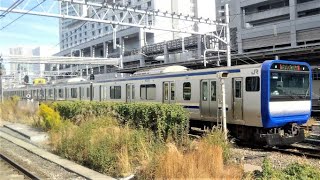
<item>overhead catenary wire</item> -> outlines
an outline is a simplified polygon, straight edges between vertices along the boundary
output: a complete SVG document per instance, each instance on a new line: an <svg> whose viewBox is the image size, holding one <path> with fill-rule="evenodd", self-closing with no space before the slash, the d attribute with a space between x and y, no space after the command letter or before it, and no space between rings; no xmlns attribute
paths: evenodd
<svg viewBox="0 0 320 180"><path fill-rule="evenodd" d="M17 18L13 20L6 25L1 28L0 31L4 30L6 28L21 18L25 15L29 13L31 11L39 6L45 2L47 0L42 0L42 2L41 2L29 10L25 13L24 13Z"/></svg>
<svg viewBox="0 0 320 180"><path fill-rule="evenodd" d="M15 8L23 2L25 0L17 0L19 1L15 1L9 8L8 6L8 9L0 14L0 19L4 18L7 14L8 14Z"/></svg>

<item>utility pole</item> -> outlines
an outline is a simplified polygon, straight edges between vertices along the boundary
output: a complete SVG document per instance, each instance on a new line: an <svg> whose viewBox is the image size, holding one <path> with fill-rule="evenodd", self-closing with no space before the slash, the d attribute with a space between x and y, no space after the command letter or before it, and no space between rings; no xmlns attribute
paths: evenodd
<svg viewBox="0 0 320 180"><path fill-rule="evenodd" d="M226 95L225 82L224 80L229 77L228 76L229 73L227 72L221 72L217 73L217 75L220 81L221 89L222 102L221 103L223 104L219 105L222 109L222 117L223 131L225 139L226 140L227 140L227 136L228 132L227 128L227 124L226 107L227 107L226 104Z"/></svg>

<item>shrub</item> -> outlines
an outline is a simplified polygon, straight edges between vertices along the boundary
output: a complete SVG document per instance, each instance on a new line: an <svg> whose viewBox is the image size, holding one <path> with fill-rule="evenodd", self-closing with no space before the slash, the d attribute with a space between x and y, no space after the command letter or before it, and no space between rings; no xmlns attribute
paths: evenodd
<svg viewBox="0 0 320 180"><path fill-rule="evenodd" d="M61 123L61 119L59 113L55 111L47 105L45 104L41 104L39 108L39 117L41 118L39 123L42 128L46 130L50 130L59 127Z"/></svg>
<svg viewBox="0 0 320 180"><path fill-rule="evenodd" d="M149 103L123 103L117 105L115 109L116 113L119 114L123 122L131 124L135 127L140 128L146 128L150 129L155 132L157 139L165 141L168 137L172 137L177 142L183 142L183 140L186 136L188 131L189 124L189 120L187 112L180 106L171 104Z"/></svg>
<svg viewBox="0 0 320 180"><path fill-rule="evenodd" d="M58 111L63 118L69 119L77 124L81 124L81 122L87 119L91 116L104 116L112 114L118 116L118 120L123 124L129 124L137 128L147 129L151 129L155 134L157 138L161 141L166 141L168 137L172 137L177 142L182 142L186 137L188 130L189 121L187 112L180 106L172 104L150 103L123 103L101 102L92 102L84 101L86 102L74 101L72 102L68 101L63 102L56 102L51 105L54 109Z"/></svg>
<svg viewBox="0 0 320 180"><path fill-rule="evenodd" d="M309 165L296 163L293 163L284 169L283 171L285 175L284 179L310 179L319 180L320 178L320 173L319 169L316 168Z"/></svg>
<svg viewBox="0 0 320 180"><path fill-rule="evenodd" d="M34 110L28 109L29 108L22 105L19 105L20 97L16 96L14 96L7 99L3 101L5 102L1 103L0 104L0 120L23 123L31 125L37 117L37 113Z"/></svg>
<svg viewBox="0 0 320 180"><path fill-rule="evenodd" d="M153 144L153 136L147 131L137 130L131 129L127 126L121 127L113 117L106 117L102 118L100 117L84 122L79 126L75 126L70 123L63 123L61 127L51 131L51 137L54 137L54 149L58 154L99 171L116 177L129 175L129 174L134 172L137 167L142 165L151 155Z"/></svg>
<svg viewBox="0 0 320 180"><path fill-rule="evenodd" d="M258 177L258 179L266 180L271 179L279 179L283 180L292 179L312 179L316 180L320 179L320 173L318 169L309 165L305 164L294 163L290 165L283 169L278 170L273 167L271 162L267 158L263 160L262 172L261 177Z"/></svg>

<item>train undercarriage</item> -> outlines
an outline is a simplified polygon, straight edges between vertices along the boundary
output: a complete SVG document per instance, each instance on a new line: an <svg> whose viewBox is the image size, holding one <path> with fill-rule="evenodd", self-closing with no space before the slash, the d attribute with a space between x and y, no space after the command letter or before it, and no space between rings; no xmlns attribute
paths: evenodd
<svg viewBox="0 0 320 180"><path fill-rule="evenodd" d="M291 123L283 127L275 128L268 128L270 129L265 128L248 126L229 124L226 125L229 131L230 136L235 138L239 141L245 143L260 144L264 146L284 146L292 144L298 142L304 141L305 138L304 131L300 126L295 123ZM214 122L190 120L190 127L196 127L204 129L210 129L218 124L215 122Z"/></svg>

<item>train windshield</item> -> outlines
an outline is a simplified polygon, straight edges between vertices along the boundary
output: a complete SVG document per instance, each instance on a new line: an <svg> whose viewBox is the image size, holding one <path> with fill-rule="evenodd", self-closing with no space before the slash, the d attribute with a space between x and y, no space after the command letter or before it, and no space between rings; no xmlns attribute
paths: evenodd
<svg viewBox="0 0 320 180"><path fill-rule="evenodd" d="M277 72L271 72L270 77L270 87L271 101L283 101L298 100L296 101L310 99L310 90L309 73L305 72L280 71L275 71Z"/></svg>

